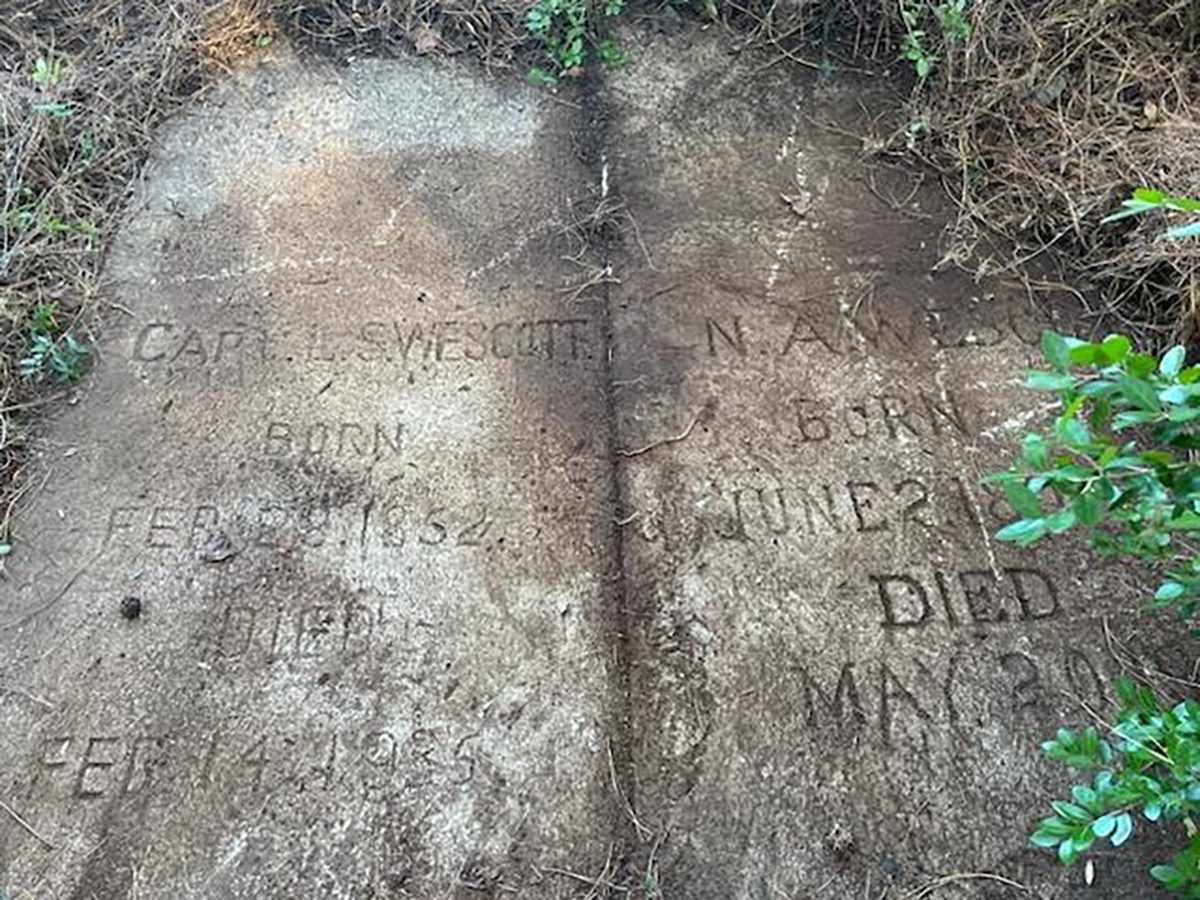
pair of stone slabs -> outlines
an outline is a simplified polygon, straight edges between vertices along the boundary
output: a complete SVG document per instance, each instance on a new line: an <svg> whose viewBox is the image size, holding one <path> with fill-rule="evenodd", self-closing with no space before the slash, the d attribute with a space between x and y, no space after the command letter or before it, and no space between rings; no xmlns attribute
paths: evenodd
<svg viewBox="0 0 1200 900"><path fill-rule="evenodd" d="M1012 284L975 284L939 263L937 189L867 161L848 134L868 127L859 106L886 102L880 86L838 75L825 83L700 32L664 44L632 38L629 70L556 94L439 61L260 62L165 130L108 266L114 309L84 400L60 413L47 432L0 605L0 885L9 897L641 897L646 869L672 898L896 897L948 872L992 872L1051 896L1120 896L1128 873L1103 856L1094 888L1027 848L1026 831L1065 776L1038 759L1038 741L1110 691L1100 623L1130 593L1081 557L1016 553L989 538L1008 513L980 484L1034 406L1018 384L1046 318ZM938 896L1025 897L1000 879L950 879Z"/></svg>

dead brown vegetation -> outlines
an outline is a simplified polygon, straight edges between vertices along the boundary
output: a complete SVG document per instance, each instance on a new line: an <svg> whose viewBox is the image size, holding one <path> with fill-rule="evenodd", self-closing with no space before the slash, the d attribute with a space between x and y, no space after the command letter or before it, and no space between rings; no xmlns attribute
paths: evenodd
<svg viewBox="0 0 1200 900"><path fill-rule="evenodd" d="M196 38L202 31L201 16L184 8L164 12L145 4L112 1L97 3L19 2L0 6L0 151L5 175L0 200L0 423L0 501L17 491L24 451L23 417L47 396L16 379L17 362L28 350L30 318L36 309L50 310L60 331L85 335L91 330L98 266L106 237L137 173L155 125L200 85ZM0 543L7 538L8 516L0 524ZM44 75L35 79L41 59Z"/></svg>
<svg viewBox="0 0 1200 900"><path fill-rule="evenodd" d="M872 143L878 152L918 156L945 173L947 188L960 210L947 260L977 272L1015 271L1037 258L1057 263L1096 314L1097 327L1125 331L1152 345L1200 339L1200 242L1161 240L1162 218L1102 227L1101 218L1115 210L1134 187L1144 186L1184 195L1200 193L1200 3L1184 0L974 0L966 5L970 34L964 41L944 43L932 10L941 0L846 0L726 0L735 21L755 39L778 46L792 58L814 67L827 60L834 68L862 59L898 71L897 48L904 34L901 6L922 7L927 46L939 57L932 77L914 89L903 116L889 122Z"/></svg>
<svg viewBox="0 0 1200 900"><path fill-rule="evenodd" d="M970 39L947 53L936 82L914 100L914 113L923 118L928 138L924 151L951 179L961 213L958 232L964 258L984 233L1015 241L1018 249L1007 257L991 253L973 263L991 269L1009 269L1050 249L1060 253L1106 328L1124 331L1153 344L1200 338L1200 242L1161 240L1162 218L1105 226L1100 223L1134 187L1146 186L1181 195L1200 192L1200 81L1196 48L1196 4L1179 0L1053 0L1034 5L1017 0L983 0L975 6Z"/></svg>

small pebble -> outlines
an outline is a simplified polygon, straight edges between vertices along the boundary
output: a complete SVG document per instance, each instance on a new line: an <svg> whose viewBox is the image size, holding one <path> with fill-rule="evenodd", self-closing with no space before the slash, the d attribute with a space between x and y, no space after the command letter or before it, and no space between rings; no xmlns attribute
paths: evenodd
<svg viewBox="0 0 1200 900"><path fill-rule="evenodd" d="M138 598L134 596L127 596L122 599L120 606L120 612L123 617L128 620L134 620L139 618L142 613L142 601Z"/></svg>

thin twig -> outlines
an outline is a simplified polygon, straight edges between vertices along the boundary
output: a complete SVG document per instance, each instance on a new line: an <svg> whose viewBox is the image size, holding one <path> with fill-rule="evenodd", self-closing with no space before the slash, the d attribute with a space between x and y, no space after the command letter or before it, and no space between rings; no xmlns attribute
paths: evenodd
<svg viewBox="0 0 1200 900"><path fill-rule="evenodd" d="M615 453L619 456L628 458L642 455L662 446L680 442L688 438L699 421L703 411L696 413L686 428L679 434L656 440L642 447L630 450L624 449L618 449Z"/></svg>
<svg viewBox="0 0 1200 900"><path fill-rule="evenodd" d="M575 880L590 885L594 889L597 887L602 887L606 889L627 892L628 888L616 884L599 878L594 878L567 870L554 867L543 867L539 866L539 871L555 874Z"/></svg>
<svg viewBox="0 0 1200 900"><path fill-rule="evenodd" d="M0 809L7 813L13 820L32 836L49 849L58 849L55 845L43 836L28 822L6 803L0 799Z"/></svg>
<svg viewBox="0 0 1200 900"><path fill-rule="evenodd" d="M944 887L961 882L981 880L996 882L1019 890L1026 893L1032 892L1028 886L996 874L984 872L963 872L950 874L937 879L903 896L902 900L922 900Z"/></svg>
<svg viewBox="0 0 1200 900"><path fill-rule="evenodd" d="M607 747L611 781L614 789L623 806L625 811L638 833L640 839L644 840L654 835L653 831L640 822L620 786L617 777L616 769L611 740L609 740Z"/></svg>
<svg viewBox="0 0 1200 900"><path fill-rule="evenodd" d="M49 701L21 689L0 685L0 695L9 694L24 698L47 709L53 709L54 705Z"/></svg>

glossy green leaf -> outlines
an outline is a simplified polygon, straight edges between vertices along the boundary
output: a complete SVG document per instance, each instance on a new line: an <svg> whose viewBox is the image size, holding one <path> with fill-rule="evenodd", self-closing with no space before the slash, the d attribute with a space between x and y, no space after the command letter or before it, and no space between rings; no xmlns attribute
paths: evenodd
<svg viewBox="0 0 1200 900"><path fill-rule="evenodd" d="M1200 396L1200 384L1193 383L1189 384L1180 383L1166 387L1159 392L1160 400L1165 403L1174 404L1183 404L1196 397Z"/></svg>
<svg viewBox="0 0 1200 900"><path fill-rule="evenodd" d="M1102 517L1104 509L1104 500L1098 486L1077 495L1072 502L1072 508L1080 524L1089 527L1098 524Z"/></svg>
<svg viewBox="0 0 1200 900"><path fill-rule="evenodd" d="M1043 830L1037 830L1031 837L1031 842L1037 846L1048 849L1056 847L1061 842L1062 837L1053 835Z"/></svg>
<svg viewBox="0 0 1200 900"><path fill-rule="evenodd" d="M1056 424L1055 428L1061 439L1070 447L1081 448L1088 444L1090 440L1090 436L1086 427L1081 421L1072 418L1064 420L1060 419ZM1066 472L1064 467L1060 472Z"/></svg>
<svg viewBox="0 0 1200 900"><path fill-rule="evenodd" d="M1179 883L1181 880L1180 872L1172 866L1168 865L1156 865L1150 869L1151 876L1157 881L1169 887Z"/></svg>
<svg viewBox="0 0 1200 900"><path fill-rule="evenodd" d="M1043 519L1022 519L1005 526L995 535L997 539L1003 541L1010 541L1022 543L1036 540L1045 534L1047 529Z"/></svg>
<svg viewBox="0 0 1200 900"><path fill-rule="evenodd" d="M1183 239L1198 236L1200 236L1200 222L1194 222L1188 224L1171 228L1164 233L1164 237L1171 239Z"/></svg>
<svg viewBox="0 0 1200 900"><path fill-rule="evenodd" d="M1169 378L1173 378L1177 376L1182 369L1186 358L1186 349L1182 346L1177 345L1171 348L1163 357L1160 363L1159 368L1160 373Z"/></svg>
<svg viewBox="0 0 1200 900"><path fill-rule="evenodd" d="M1088 811L1081 806L1064 801L1052 801L1051 806L1059 816L1068 821L1080 824L1091 822L1092 817Z"/></svg>
<svg viewBox="0 0 1200 900"><path fill-rule="evenodd" d="M1142 380L1125 375L1122 375L1115 379L1123 397L1132 405L1146 411L1157 412L1162 408L1157 393L1152 386Z"/></svg>
<svg viewBox="0 0 1200 900"><path fill-rule="evenodd" d="M1119 846L1126 842L1131 835L1133 830L1133 821L1131 816L1127 813L1122 813L1117 816L1115 829L1111 839L1112 846Z"/></svg>
<svg viewBox="0 0 1200 900"><path fill-rule="evenodd" d="M1200 529L1200 514L1192 511L1186 511L1168 520L1163 527L1173 531L1182 530L1195 530Z"/></svg>
<svg viewBox="0 0 1200 900"><path fill-rule="evenodd" d="M1083 342L1069 347L1069 361L1080 365L1091 366L1102 365L1104 357L1100 345L1088 342Z"/></svg>
<svg viewBox="0 0 1200 900"><path fill-rule="evenodd" d="M1094 835L1099 838L1107 838L1115 831L1117 824L1117 817L1111 813L1100 817L1093 822L1091 827Z"/></svg>
<svg viewBox="0 0 1200 900"><path fill-rule="evenodd" d="M1005 496L1009 503L1016 512L1027 519L1040 519L1044 513L1040 499L1020 480L1006 480L1003 484L1003 489Z"/></svg>
<svg viewBox="0 0 1200 900"><path fill-rule="evenodd" d="M1113 420L1113 426L1114 430L1121 430L1150 422L1155 420L1160 417L1158 413L1138 410L1124 412L1118 413Z"/></svg>
<svg viewBox="0 0 1200 900"><path fill-rule="evenodd" d="M1060 534L1070 529L1076 523L1076 514L1073 507L1065 507L1053 513L1044 520L1045 527L1053 534Z"/></svg>
<svg viewBox="0 0 1200 900"><path fill-rule="evenodd" d="M1185 589L1183 585L1175 581L1167 581L1158 588L1154 595L1155 600L1161 602L1167 602L1178 599L1184 595Z"/></svg>
<svg viewBox="0 0 1200 900"><path fill-rule="evenodd" d="M1064 337L1051 330L1044 330L1041 335L1041 348L1044 356L1053 368L1059 372L1066 372L1070 362L1070 355L1071 349Z"/></svg>
<svg viewBox="0 0 1200 900"><path fill-rule="evenodd" d="M1130 339L1124 335L1114 334L1105 338L1101 345L1102 354L1108 364L1114 364L1125 358L1130 352L1132 345Z"/></svg>
<svg viewBox="0 0 1200 900"><path fill-rule="evenodd" d="M1025 436L1022 441L1022 455L1025 461L1037 469L1045 468L1048 464L1048 449L1045 439L1033 432Z"/></svg>
<svg viewBox="0 0 1200 900"><path fill-rule="evenodd" d="M1158 365L1158 360L1152 355L1145 353L1134 353L1129 356L1126 361L1126 371L1132 376L1136 378L1144 378L1156 370Z"/></svg>
<svg viewBox="0 0 1200 900"><path fill-rule="evenodd" d="M1033 371L1028 374L1026 383L1027 387L1037 390L1060 391L1071 388L1075 384L1075 380L1070 374L1055 373L1040 371Z"/></svg>

